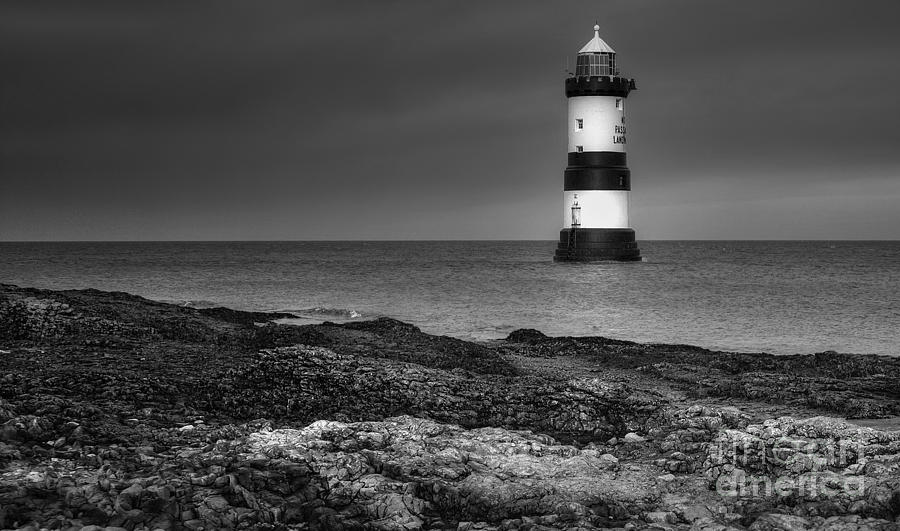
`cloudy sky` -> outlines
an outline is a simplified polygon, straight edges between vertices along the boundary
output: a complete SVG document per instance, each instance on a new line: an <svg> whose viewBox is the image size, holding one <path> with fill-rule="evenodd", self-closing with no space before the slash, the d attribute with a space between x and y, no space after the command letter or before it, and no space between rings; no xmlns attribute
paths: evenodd
<svg viewBox="0 0 900 531"><path fill-rule="evenodd" d="M622 72L638 80L628 104L629 164L632 170L632 224L641 239L900 239L900 4L894 1L605 1L601 2L313 1L274 2L3 2L0 14L0 240L261 239L554 239L562 223L562 174L566 161L564 70L599 21L603 38L617 50Z"/></svg>

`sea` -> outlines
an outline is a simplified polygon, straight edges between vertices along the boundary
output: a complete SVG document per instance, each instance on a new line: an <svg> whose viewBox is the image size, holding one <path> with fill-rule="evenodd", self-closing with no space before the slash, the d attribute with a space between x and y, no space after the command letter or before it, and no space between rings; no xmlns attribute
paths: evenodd
<svg viewBox="0 0 900 531"><path fill-rule="evenodd" d="M291 242L0 242L0 282L22 286L56 289L87 288L128 292L156 300L196 307L226 306L237 309L286 312L296 316L284 322L300 324L328 321L342 322L387 316L412 323L429 333L478 340L500 339L517 328L534 328L549 335L600 336L649 343L689 344L719 350L781 354L806 354L831 350L846 353L900 355L900 241L641 241L642 263L554 263L552 241L433 241Z"/></svg>

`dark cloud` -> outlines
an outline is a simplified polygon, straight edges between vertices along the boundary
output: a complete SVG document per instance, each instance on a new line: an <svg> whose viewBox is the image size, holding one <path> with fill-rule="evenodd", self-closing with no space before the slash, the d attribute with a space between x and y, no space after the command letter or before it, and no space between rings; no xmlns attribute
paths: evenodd
<svg viewBox="0 0 900 531"><path fill-rule="evenodd" d="M590 35L595 18L639 88L629 100L629 160L632 168L634 224L643 238L898 238L900 189L900 102L893 93L900 80L896 3L876 1L853 7L838 1L727 3L714 1L550 3L536 0L482 3L436 2L157 2L3 3L0 15L0 239L104 239L553 238L559 227L565 140L564 66Z"/></svg>

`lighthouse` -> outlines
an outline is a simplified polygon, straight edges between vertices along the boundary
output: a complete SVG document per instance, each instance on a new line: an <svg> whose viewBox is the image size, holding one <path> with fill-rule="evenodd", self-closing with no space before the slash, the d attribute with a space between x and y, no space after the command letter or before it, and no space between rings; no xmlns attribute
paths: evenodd
<svg viewBox="0 0 900 531"><path fill-rule="evenodd" d="M629 225L630 172L626 162L626 140L625 103L629 92L636 89L635 80L620 76L615 52L599 35L599 25L594 25L594 37L578 52L574 76L570 73L565 81L565 91L568 102L568 160L564 175L564 210L563 225L554 261L640 261L641 257L635 238L635 232Z"/></svg>

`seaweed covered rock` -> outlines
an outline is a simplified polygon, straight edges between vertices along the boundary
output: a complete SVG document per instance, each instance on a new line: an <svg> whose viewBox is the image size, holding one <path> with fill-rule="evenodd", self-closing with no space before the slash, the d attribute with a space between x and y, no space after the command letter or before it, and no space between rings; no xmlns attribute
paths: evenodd
<svg viewBox="0 0 900 531"><path fill-rule="evenodd" d="M373 420L402 413L420 415L468 427L496 426L511 429L529 429L570 438L607 438L637 429L645 430L666 420L659 397L639 392L623 384L613 384L597 379L577 379L560 383L537 378L499 378L433 369L414 364L345 355L321 347L296 346L261 351L243 364L214 379L207 390L197 390L215 399L215 409L229 411L242 418L271 417L307 422L319 419Z"/></svg>

